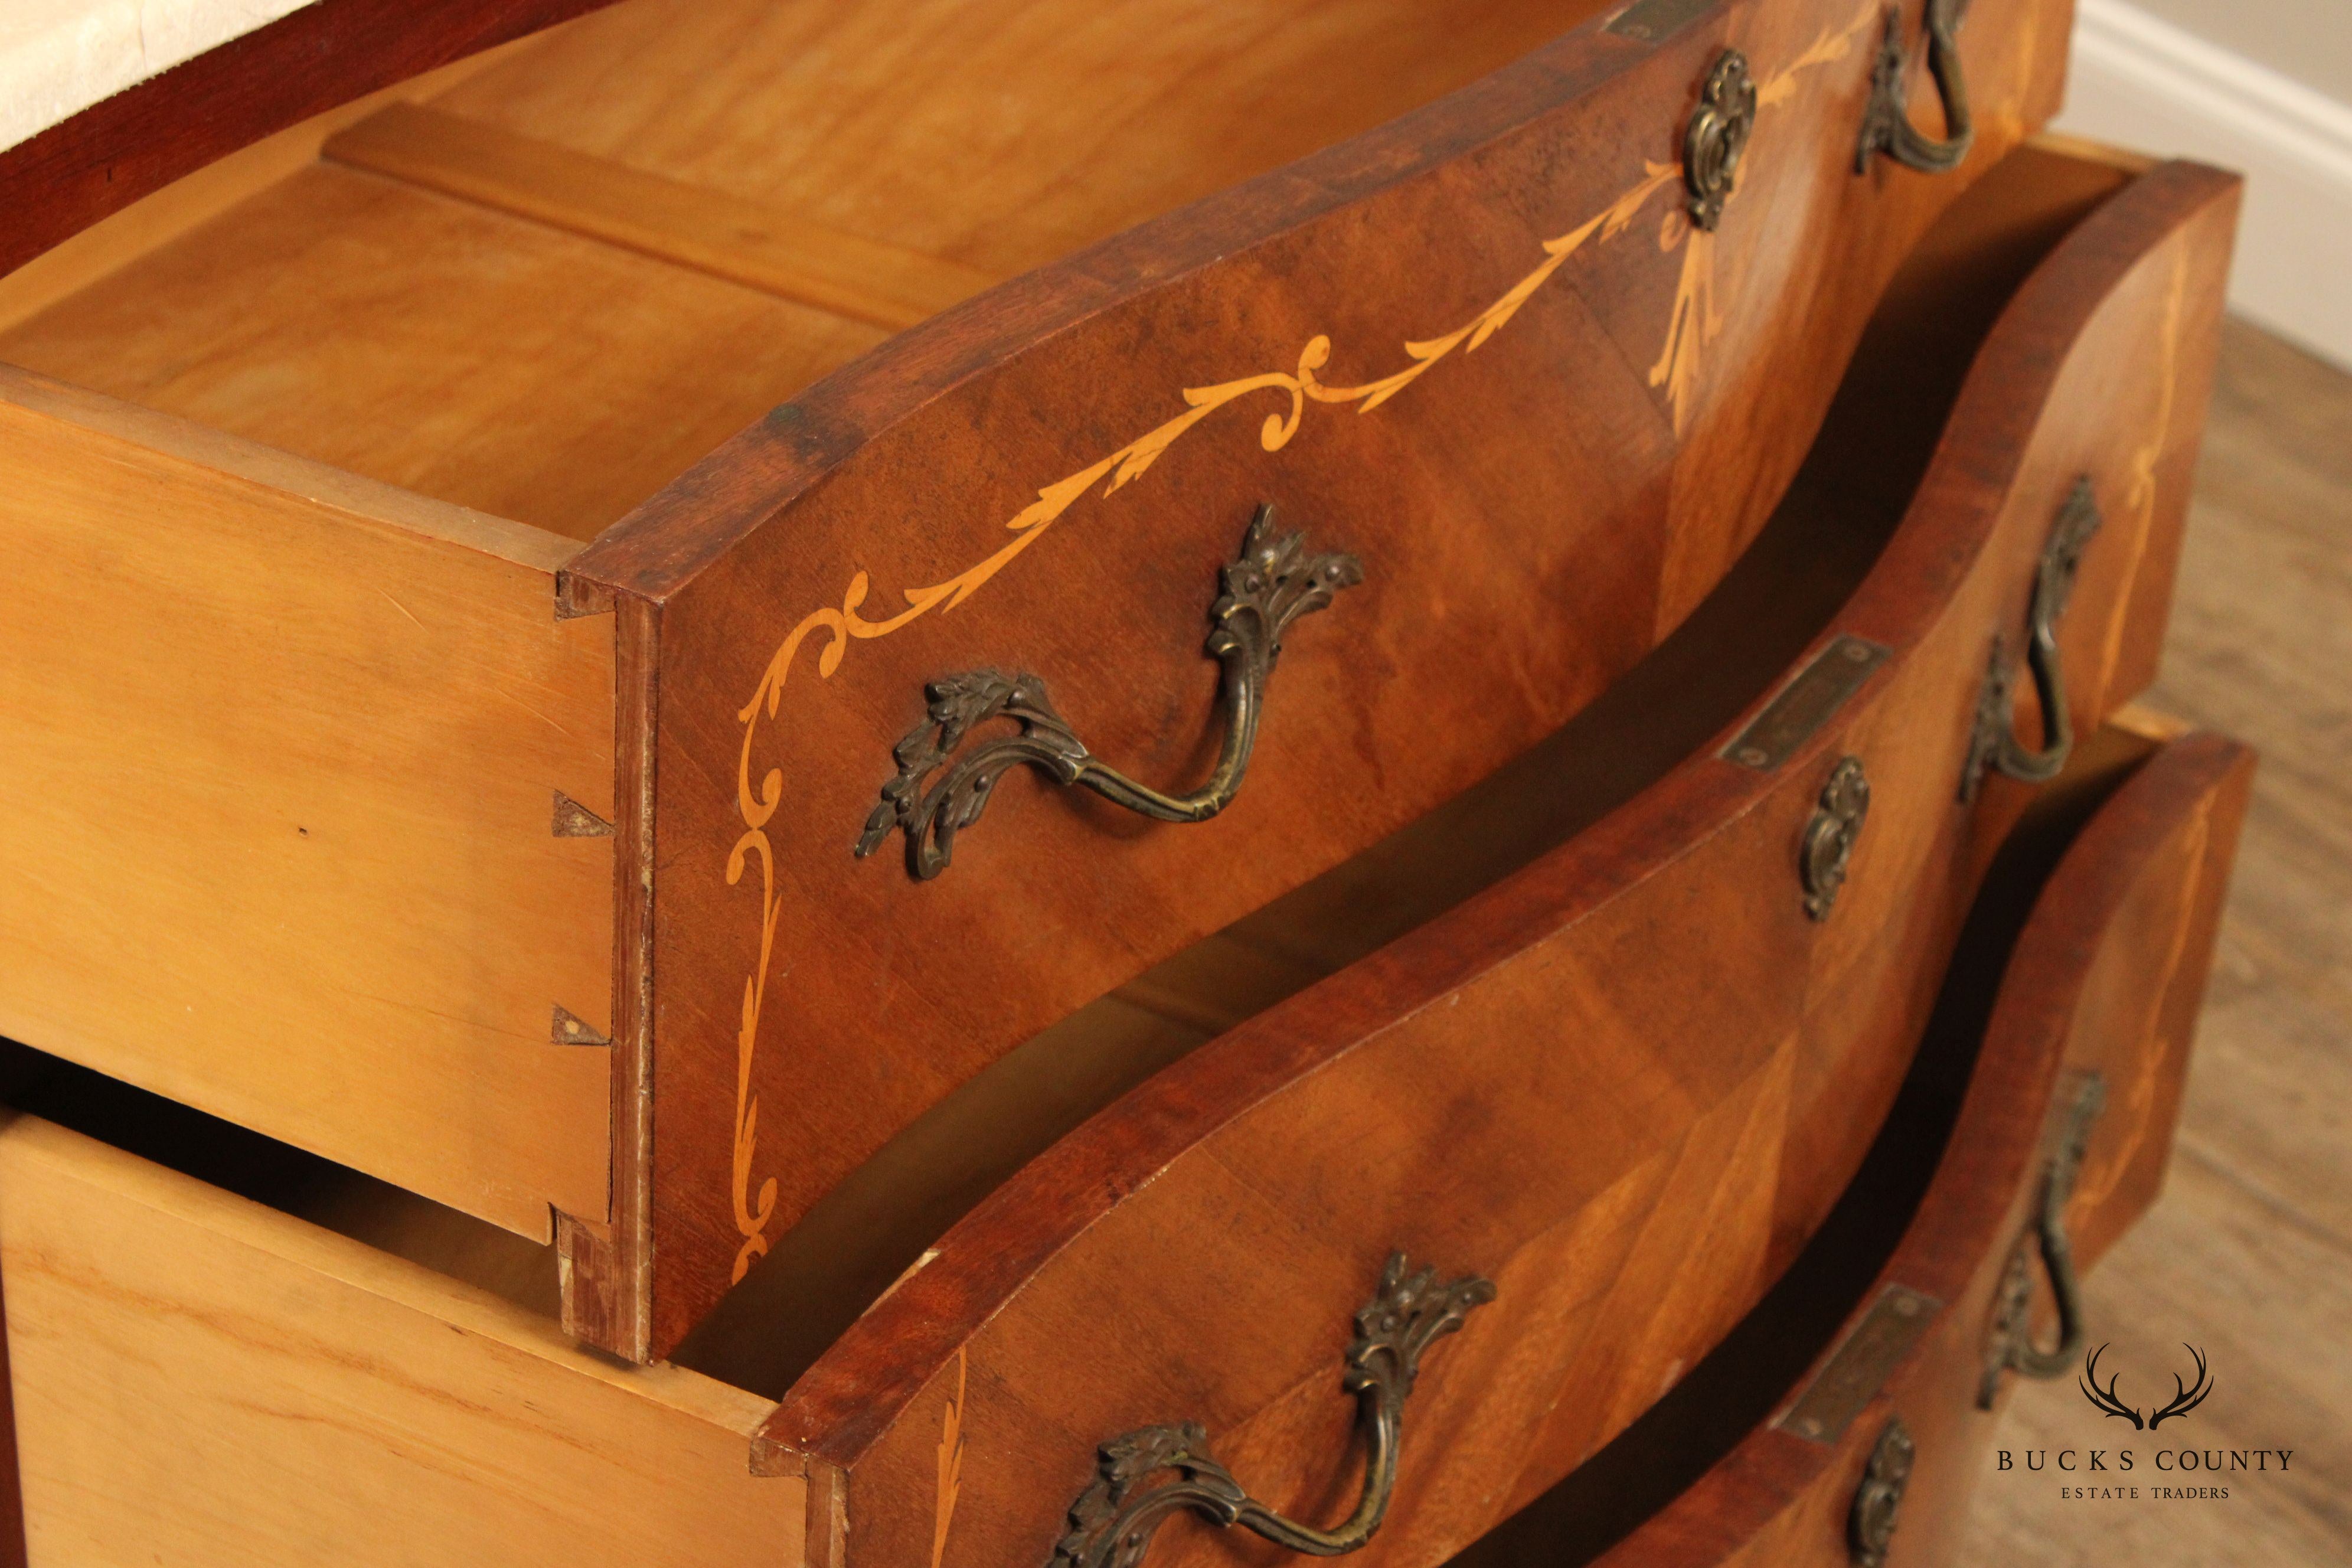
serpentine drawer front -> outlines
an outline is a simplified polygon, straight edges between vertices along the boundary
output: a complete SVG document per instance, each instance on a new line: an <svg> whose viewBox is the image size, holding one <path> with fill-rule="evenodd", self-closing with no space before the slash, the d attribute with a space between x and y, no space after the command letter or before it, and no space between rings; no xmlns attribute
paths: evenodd
<svg viewBox="0 0 2352 1568"><path fill-rule="evenodd" d="M1392 1251L1494 1288L1421 1372L1373 1558L1421 1566L1459 1548L1605 1444L1748 1312L1846 1188L1904 1073L1978 879L2036 786L1975 767L1989 647L2048 642L2072 719L2043 723L1994 702L2028 751L2063 750L2146 679L2167 597L2178 512L2134 478L2182 473L2221 280L2236 187L2211 172L2168 164L2099 205L2033 272L1983 344L1905 521L1833 626L1738 724L1613 815L1454 910L1166 1068L994 1191L798 1377L761 1431L760 1467L813 1481L811 1540L831 1540L842 1568L906 1562L949 1528L970 1562L1093 1561L1153 1484L1193 1487L1204 1464L1286 1517L1343 1515L1349 1428L1366 1417L1335 1389L1351 1317ZM1162 1533L1154 1561L1222 1560L1213 1535ZM942 1428L968 1435L952 1490L938 1481ZM1241 1505L1211 1490L1188 1500L1222 1523ZM2102 522L2080 521L2086 486Z"/></svg>
<svg viewBox="0 0 2352 1568"><path fill-rule="evenodd" d="M2198 733L2158 746L2068 847L2021 931L1939 1166L1899 1244L1818 1361L1753 1431L1728 1441L1696 1399L1650 1453L1723 1452L1688 1489L1597 1558L1566 1488L1464 1555L1462 1568L1597 1562L1608 1568L1722 1568L1730 1564L1919 1568L1952 1562L1969 1491L1990 1469L1993 1414L2017 1375L2078 1377L2099 1325L2083 1323L2071 1285L2153 1202L2168 1161L2186 1062L2253 762L2248 751L2217 736ZM1700 1367L1689 1388L1695 1394L1717 1369Z"/></svg>
<svg viewBox="0 0 2352 1568"><path fill-rule="evenodd" d="M337 121L174 193L215 215L132 256L94 232L0 292L0 1031L562 1247L567 1324L626 1358L660 1357L851 1172L1023 1040L1451 798L1583 709L1704 601L1786 490L1887 279L1933 222L2055 108L2068 12L2052 0L1977 0L1966 16L1839 0L1256 6L1247 27L1193 5L908 6L637 0ZM2149 516L2119 470L2102 506Z"/></svg>

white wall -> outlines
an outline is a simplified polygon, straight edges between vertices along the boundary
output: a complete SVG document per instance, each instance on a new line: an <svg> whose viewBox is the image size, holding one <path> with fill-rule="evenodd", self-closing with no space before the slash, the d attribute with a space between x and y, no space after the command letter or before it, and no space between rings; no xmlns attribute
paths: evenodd
<svg viewBox="0 0 2352 1568"><path fill-rule="evenodd" d="M2141 9L2188 32L2312 87L2340 102L2352 103L2352 0L2136 0Z"/></svg>
<svg viewBox="0 0 2352 1568"><path fill-rule="evenodd" d="M2067 106L2059 128L2155 153L2190 156L2243 172L2249 182L2230 294L2237 312L2352 369L2352 0L2079 0Z"/></svg>

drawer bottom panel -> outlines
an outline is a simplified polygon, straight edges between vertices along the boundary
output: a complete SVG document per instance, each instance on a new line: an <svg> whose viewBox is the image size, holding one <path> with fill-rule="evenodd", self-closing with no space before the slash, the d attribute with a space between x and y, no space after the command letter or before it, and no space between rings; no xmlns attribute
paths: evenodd
<svg viewBox="0 0 2352 1568"><path fill-rule="evenodd" d="M802 1561L803 1482L750 1475L745 1455L769 1403L678 1368L633 1368L572 1345L548 1319L419 1266L26 1114L0 1116L0 1262L28 1559L33 1568L225 1568L331 1563L342 1568L439 1565L790 1568Z"/></svg>

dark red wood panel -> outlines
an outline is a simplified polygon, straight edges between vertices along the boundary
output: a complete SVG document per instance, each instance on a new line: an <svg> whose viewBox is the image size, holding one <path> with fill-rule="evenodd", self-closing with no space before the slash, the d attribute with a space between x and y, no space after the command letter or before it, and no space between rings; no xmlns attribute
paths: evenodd
<svg viewBox="0 0 2352 1568"><path fill-rule="evenodd" d="M9 271L97 221L215 159L300 121L430 69L609 4L612 0L319 0L313 4L114 95L0 154L0 274Z"/></svg>

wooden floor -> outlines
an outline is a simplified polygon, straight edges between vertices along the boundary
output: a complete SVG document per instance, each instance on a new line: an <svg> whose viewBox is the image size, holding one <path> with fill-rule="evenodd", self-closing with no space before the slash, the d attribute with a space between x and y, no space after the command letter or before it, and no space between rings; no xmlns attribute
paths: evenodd
<svg viewBox="0 0 2352 1568"><path fill-rule="evenodd" d="M2071 1380L2021 1388L1998 1441L2011 1449L2137 1446L2144 1466L2156 1447L2292 1449L2286 1475L2223 1475L2227 1500L2151 1499L2144 1473L2139 1500L2065 1500L2051 1472L1985 1477L1959 1562L2011 1568L2352 1564L2352 379L2248 328L2232 324L2227 336L2163 677L2152 699L2175 713L2251 742L2263 757L2191 1072L2176 1158L2164 1200L2088 1281L2091 1340L2115 1342L2100 1370L2121 1370L2126 1395L2168 1397L2182 1341L2205 1350L2215 1388L2203 1406L2152 1436L2096 1416Z"/></svg>

